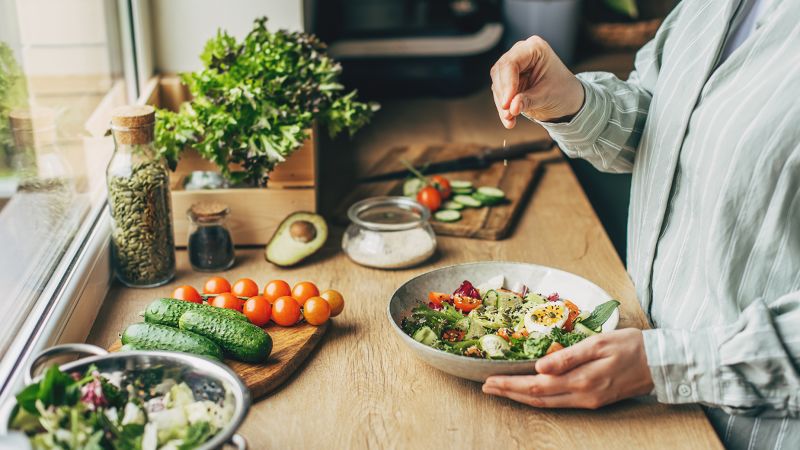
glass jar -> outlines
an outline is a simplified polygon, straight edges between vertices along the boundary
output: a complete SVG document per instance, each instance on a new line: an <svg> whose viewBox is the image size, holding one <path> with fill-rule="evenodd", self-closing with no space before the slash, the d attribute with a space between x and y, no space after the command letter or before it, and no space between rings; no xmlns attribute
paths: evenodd
<svg viewBox="0 0 800 450"><path fill-rule="evenodd" d="M164 160L157 157L153 144L155 112L151 106L127 106L118 108L112 112L112 128L115 144L115 150L107 168L108 202L112 223L112 254L115 272L120 281L129 287L151 287L163 285L175 276L175 252L168 169Z"/></svg>
<svg viewBox="0 0 800 450"><path fill-rule="evenodd" d="M203 202L192 205L187 213L190 223L187 249L192 268L197 271L221 271L231 268L235 262L234 246L231 234L226 226L226 221L230 211L226 205L216 202Z"/></svg>
<svg viewBox="0 0 800 450"><path fill-rule="evenodd" d="M60 192L64 195L74 195L75 188L72 168L57 145L56 122L56 112L50 108L38 107L37 108L12 110L9 114L10 127L13 135L14 147L10 156L11 166L19 180L19 190L26 192Z"/></svg>
<svg viewBox="0 0 800 450"><path fill-rule="evenodd" d="M426 261L436 252L436 237L429 222L430 214L428 209L410 198L399 197L374 197L353 204L348 211L348 216L352 223L343 235L342 248L350 259L360 265L383 269L396 269L414 266Z"/></svg>

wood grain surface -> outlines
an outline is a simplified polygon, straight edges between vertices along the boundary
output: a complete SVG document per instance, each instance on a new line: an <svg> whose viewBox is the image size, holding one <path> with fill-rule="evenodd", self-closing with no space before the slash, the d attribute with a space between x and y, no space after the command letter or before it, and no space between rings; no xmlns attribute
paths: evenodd
<svg viewBox="0 0 800 450"><path fill-rule="evenodd" d="M533 153L524 158L497 162L484 170L460 171L442 174L450 180L460 180L472 182L474 187L489 186L499 188L505 192L507 202L491 207L467 208L461 211L462 217L460 221L449 223L432 220L431 223L437 235L455 236L494 240L503 239L507 237L528 199L541 165L541 160L552 152L547 153ZM451 143L442 145L421 145L402 147L391 150L370 169L364 176L388 173L404 169L402 161L406 161L415 167L419 168L430 162L444 161L475 154L486 146L482 145ZM403 195L404 179L384 182L359 183L339 206L336 216L338 221L347 223L347 210L354 202L370 197L392 195Z"/></svg>
<svg viewBox="0 0 800 450"><path fill-rule="evenodd" d="M291 327L282 327L271 323L266 328L273 341L272 351L267 361L260 364L253 364L227 359L223 361L238 374L250 391L251 395L254 400L260 399L280 387L303 362L309 355L325 333L328 325L315 326L304 323ZM122 344L118 338L107 350L113 352L118 351Z"/></svg>
<svg viewBox="0 0 800 450"><path fill-rule="evenodd" d="M510 237L500 242L440 236L437 256L421 266L409 270L383 271L354 265L339 250L342 228L334 228L324 249L301 266L281 270L265 262L260 249L238 250L236 266L222 275L232 279L249 275L261 283L280 277L292 282L308 279L344 292L346 308L331 324L324 338L300 369L281 388L253 406L240 431L249 441L251 448L328 449L394 448L401 449L451 448L456 449L506 448L511 449L721 449L719 441L699 406L666 406L649 399L628 400L596 411L536 409L481 393L480 384L450 377L418 361L388 329L386 306L393 291L410 277L441 266L470 261L497 260L532 262L567 270L591 280L621 301L621 327L644 327L648 325L626 271L569 166L564 162L545 164L541 178ZM384 103L370 126L361 131L354 141L323 149L322 192L326 204L338 204L343 192L331 188L347 167L363 173L390 149L402 145L439 144L449 142L472 142L494 146L546 137L542 128L521 120L513 130L504 130L498 120L489 90L465 98L408 100ZM105 347L112 343L123 325L136 319L136 315L152 297L171 290L172 286L151 290L133 290L114 286L100 313L88 341ZM207 276L189 271L186 252L178 252L178 276L174 284L198 284Z"/></svg>

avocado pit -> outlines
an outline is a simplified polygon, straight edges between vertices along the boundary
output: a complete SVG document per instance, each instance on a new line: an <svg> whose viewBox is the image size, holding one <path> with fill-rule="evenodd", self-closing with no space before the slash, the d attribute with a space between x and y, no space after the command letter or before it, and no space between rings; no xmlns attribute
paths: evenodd
<svg viewBox="0 0 800 450"><path fill-rule="evenodd" d="M292 223L289 230L291 237L296 241L303 243L307 243L315 239L317 232L316 227L311 222L304 220L299 220Z"/></svg>

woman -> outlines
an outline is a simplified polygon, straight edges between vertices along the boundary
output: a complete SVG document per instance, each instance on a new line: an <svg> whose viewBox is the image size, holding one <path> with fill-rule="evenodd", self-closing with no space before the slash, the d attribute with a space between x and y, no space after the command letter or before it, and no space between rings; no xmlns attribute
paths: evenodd
<svg viewBox="0 0 800 450"><path fill-rule="evenodd" d="M637 53L634 70L626 82L606 73L572 74L540 37L518 43L491 68L493 94L502 124L511 129L521 114L543 125L569 157L582 157L604 172L633 172L629 220L627 265L640 301L654 328L650 330L623 329L594 337L537 361L537 375L489 378L483 388L486 393L505 396L533 406L595 408L629 397L653 394L663 403L702 403L721 439L730 448L797 448L800 440L800 178L800 0L683 0L667 18L655 38Z"/></svg>

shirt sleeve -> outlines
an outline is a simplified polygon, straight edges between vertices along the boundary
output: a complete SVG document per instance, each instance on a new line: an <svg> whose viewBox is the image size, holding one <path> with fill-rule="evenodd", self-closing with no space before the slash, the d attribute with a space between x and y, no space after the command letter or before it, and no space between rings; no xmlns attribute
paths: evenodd
<svg viewBox="0 0 800 450"><path fill-rule="evenodd" d="M585 98L583 108L567 123L557 123L536 121L544 127L567 155L572 158L583 158L601 171L617 173L631 172L639 141L645 124L652 95L659 75L665 42L682 6L680 2L663 23L653 40L640 49L635 58L634 70L624 82L612 74L604 72L592 72L582 73L577 76L584 89Z"/></svg>
<svg viewBox="0 0 800 450"><path fill-rule="evenodd" d="M731 414L758 415L762 417L800 417L800 374L798 368L800 355L800 290L783 296L768 306L762 299L757 300L744 310L737 321L728 325L697 330L655 329L643 331L645 349L658 400L665 403L701 403L720 408Z"/></svg>

